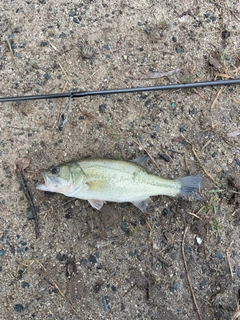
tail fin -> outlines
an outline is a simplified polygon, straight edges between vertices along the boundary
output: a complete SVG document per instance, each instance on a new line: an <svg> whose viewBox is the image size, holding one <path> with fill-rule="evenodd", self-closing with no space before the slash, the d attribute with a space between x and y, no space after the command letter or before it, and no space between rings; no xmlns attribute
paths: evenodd
<svg viewBox="0 0 240 320"><path fill-rule="evenodd" d="M181 178L175 180L181 183L181 188L179 194L178 192L178 196L187 197L188 197L193 200L200 200L202 199L199 193L201 186L202 180L202 176L200 175L192 175L194 176L189 176Z"/></svg>

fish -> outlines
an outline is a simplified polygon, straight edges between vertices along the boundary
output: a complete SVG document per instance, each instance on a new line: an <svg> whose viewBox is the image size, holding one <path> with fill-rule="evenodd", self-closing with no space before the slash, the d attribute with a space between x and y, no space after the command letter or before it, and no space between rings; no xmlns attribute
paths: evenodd
<svg viewBox="0 0 240 320"><path fill-rule="evenodd" d="M35 186L38 190L61 193L68 197L72 197L88 201L93 208L100 210L105 202L130 202L142 211L146 211L148 206L151 201L151 196L164 195L172 197L180 197L195 200L202 200L199 192L201 187L202 179L200 174L178 178L174 180L166 179L150 173L145 166L149 156L143 155L134 160L129 161L97 158L87 158L76 161L67 162L56 166L51 166L49 169L41 171L45 183Z"/></svg>

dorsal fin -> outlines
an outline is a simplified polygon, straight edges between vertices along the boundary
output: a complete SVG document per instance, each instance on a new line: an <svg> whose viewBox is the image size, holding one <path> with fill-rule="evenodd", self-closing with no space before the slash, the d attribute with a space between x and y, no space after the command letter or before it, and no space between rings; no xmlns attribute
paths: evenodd
<svg viewBox="0 0 240 320"><path fill-rule="evenodd" d="M149 158L147 155L143 155L138 157L135 159L129 161L134 162L144 167L148 166L147 165L147 162Z"/></svg>

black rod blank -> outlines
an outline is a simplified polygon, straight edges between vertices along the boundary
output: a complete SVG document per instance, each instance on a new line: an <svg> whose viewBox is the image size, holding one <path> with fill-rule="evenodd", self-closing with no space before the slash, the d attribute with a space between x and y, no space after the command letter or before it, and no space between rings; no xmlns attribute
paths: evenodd
<svg viewBox="0 0 240 320"><path fill-rule="evenodd" d="M233 85L240 84L240 79L230 79L228 80L222 80L212 81L200 82L190 83L174 84L155 86L130 88L102 90L92 91L82 91L78 92L58 93L54 94L36 95L27 96L5 97L0 97L0 102L10 102L28 100L53 99L62 98L69 98L69 97L73 98L102 95L117 94L133 93L140 92L154 91L169 90L183 89L201 87L215 86L228 85Z"/></svg>

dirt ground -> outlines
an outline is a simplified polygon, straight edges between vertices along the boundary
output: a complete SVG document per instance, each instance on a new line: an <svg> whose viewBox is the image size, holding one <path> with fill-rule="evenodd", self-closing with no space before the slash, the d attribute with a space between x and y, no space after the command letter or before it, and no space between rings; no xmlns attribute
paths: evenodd
<svg viewBox="0 0 240 320"><path fill-rule="evenodd" d="M191 285L202 320L234 319L240 296L240 241L239 237L240 217L240 134L240 86L228 86L161 92L90 97L73 99L68 119L62 131L58 130L57 119L62 111L66 119L67 99L28 101L0 104L0 308L0 319L138 319L171 320L199 319L190 289ZM234 78L240 78L240 24L239 2L226 0L200 1L154 1L102 1L2 0L0 8L0 96L29 95L74 91L122 88ZM121 159L132 159L147 152L159 166L149 160L149 171L170 179L200 172L203 176L202 201L195 202L180 200L163 196L155 197L146 214L130 204L107 203L99 213L85 201L68 198L62 195L45 193L34 188L43 181L38 170L67 161L91 156ZM31 210L14 171L14 161L20 157L31 158L31 163L24 176L38 212L41 236L36 239ZM172 76L155 79L138 79L140 75L151 72L167 72L180 68Z"/></svg>

